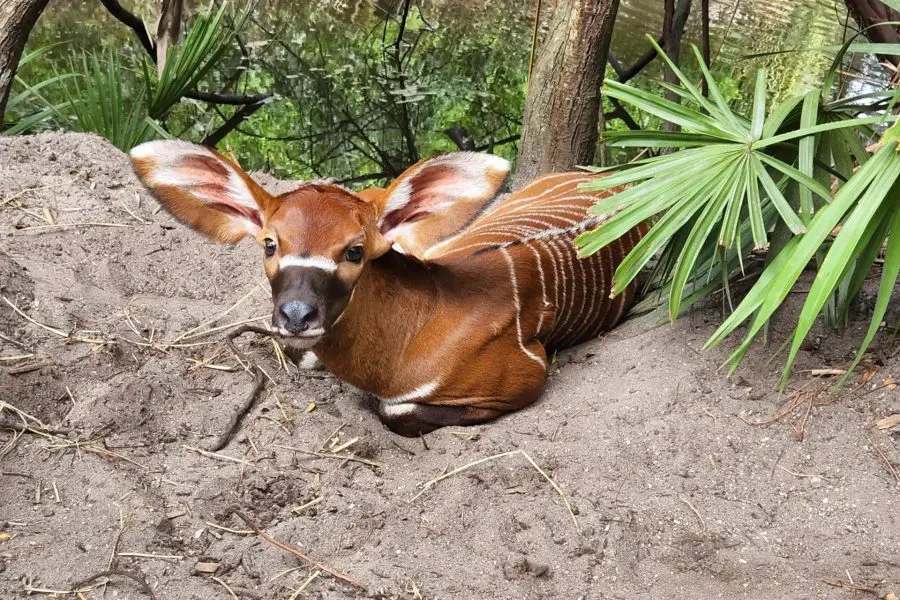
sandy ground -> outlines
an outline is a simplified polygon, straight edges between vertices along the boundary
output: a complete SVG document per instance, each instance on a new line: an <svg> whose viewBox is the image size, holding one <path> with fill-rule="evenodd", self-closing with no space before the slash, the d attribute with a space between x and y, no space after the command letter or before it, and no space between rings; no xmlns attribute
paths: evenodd
<svg viewBox="0 0 900 600"><path fill-rule="evenodd" d="M24 597L29 589L69 590L81 580L111 568L143 576L159 600L231 598L265 599L382 597L411 599L852 598L900 594L900 487L888 464L900 470L900 428L878 429L876 422L900 411L900 391L884 384L900 377L900 359L888 340L876 349L871 380L832 396L773 394L780 360L769 361L774 347L759 347L732 382L716 369L729 350L699 351L720 317L716 310L699 311L669 328L629 322L609 335L561 355L539 404L487 426L443 429L421 440L398 438L384 429L358 392L328 376L280 369L270 340L244 335L239 344L273 379L231 443L216 457L195 452L214 443L253 384L212 328L268 314L270 300L255 245L216 246L173 222L141 189L122 154L94 136L51 134L0 140L0 294L50 331L26 320L3 301L0 310L0 399L39 420L50 432L17 434L20 418L8 407L0 419L0 599ZM849 334L820 333L800 358L799 370L844 365L865 322L865 298ZM229 509L234 504L272 535L365 586L367 593L330 577L257 536ZM109 584L70 598L150 598L148 591L124 576L113 575ZM517 450L526 452L566 494L573 510L520 452L470 467L423 490L420 484L473 461ZM774 415L791 400L798 408L769 426L747 424ZM814 391L823 381L800 373L791 388ZM198 563L213 563L214 574L198 572ZM873 594L852 590L849 579Z"/></svg>

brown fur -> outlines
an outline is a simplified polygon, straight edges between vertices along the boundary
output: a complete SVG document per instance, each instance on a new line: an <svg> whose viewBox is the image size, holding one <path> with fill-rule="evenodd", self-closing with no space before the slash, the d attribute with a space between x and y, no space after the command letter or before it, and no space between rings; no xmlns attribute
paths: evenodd
<svg viewBox="0 0 900 600"><path fill-rule="evenodd" d="M316 271L316 277L336 277L337 290L348 290L344 297L326 300L338 308L311 349L336 376L380 398L379 413L385 423L400 434L415 435L445 425L479 423L528 405L538 399L546 374L547 350L573 345L617 324L633 298L633 289L610 299L612 271L646 231L641 226L595 255L579 260L572 240L580 232L595 225L587 211L602 195L583 192L578 186L591 178L583 172L545 176L511 195L467 224L492 198L484 197L454 204L444 216L463 230L439 243L432 243L407 256L393 251L385 237L392 229L378 224L399 183L385 190L375 189L356 195L338 186L310 184L274 199L250 181L248 188L260 207L258 241L277 241L277 254L265 260L266 272L273 285L276 312L285 277L312 277L302 268L278 270L281 256L317 257L335 262L334 275ZM234 241L232 230L222 224L234 207L214 215L215 207L192 200L189 192L158 183L150 188L175 216L221 241ZM408 205L399 208L415 215L440 189L437 180L454 178L445 165L430 171L428 163L413 168L413 178L425 178L419 196L413 184ZM400 220L414 237L431 239L448 228L430 216L420 220ZM366 259L358 265L343 258L348 247L362 243ZM211 168L203 185L222 186L222 169ZM145 160L134 163L143 180L152 180L152 164ZM495 174L487 172L493 190L500 186Z"/></svg>

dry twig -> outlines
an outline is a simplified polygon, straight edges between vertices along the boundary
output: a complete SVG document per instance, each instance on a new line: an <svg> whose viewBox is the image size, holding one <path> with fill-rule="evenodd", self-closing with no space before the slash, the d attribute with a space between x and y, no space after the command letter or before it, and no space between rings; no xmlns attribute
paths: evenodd
<svg viewBox="0 0 900 600"><path fill-rule="evenodd" d="M249 361L243 353L239 351L234 343L234 339L245 333L251 332L275 338L278 333L245 324L230 332L225 339L226 343L242 365L250 364L254 373L254 381L250 393L240 407L232 416L225 430L211 449L217 451L223 449L231 440L237 431L244 416L251 411L258 396L265 384L264 373L259 367Z"/></svg>
<svg viewBox="0 0 900 600"><path fill-rule="evenodd" d="M292 547L286 545L274 538L262 529L248 517L241 512L237 506L232 506L226 511L234 514L247 524L254 532L265 540L279 548L301 559L315 567L352 586L363 591L368 591L365 586L353 580L328 566L313 559L307 555Z"/></svg>
<svg viewBox="0 0 900 600"><path fill-rule="evenodd" d="M452 470L426 482L418 484L421 489L414 497L409 500L409 504L414 501L439 482L478 465L506 457L518 454L522 455L531 465L551 486L561 497L578 532L581 531L575 514L567 497L562 490L537 464L524 450L519 449L490 456L474 461Z"/></svg>
<svg viewBox="0 0 900 600"><path fill-rule="evenodd" d="M143 575L139 573L135 573L128 571L115 569L117 570L107 570L93 575L81 581L73 586L77 589L80 589L92 582L100 578L114 576L122 576L133 580L147 593L151 600L157 600L157 598Z"/></svg>
<svg viewBox="0 0 900 600"><path fill-rule="evenodd" d="M895 479L896 483L900 485L900 474L896 469L888 458L882 451L873 441L868 434L869 433L864 433L866 438L884 462Z"/></svg>

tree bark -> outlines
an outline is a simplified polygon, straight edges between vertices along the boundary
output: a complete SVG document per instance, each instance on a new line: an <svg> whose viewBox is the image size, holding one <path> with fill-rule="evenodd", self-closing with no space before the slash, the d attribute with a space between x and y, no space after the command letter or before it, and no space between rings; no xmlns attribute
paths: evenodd
<svg viewBox="0 0 900 600"><path fill-rule="evenodd" d="M161 77L164 69L169 48L177 45L181 29L184 0L158 0L158 18L156 24L156 49L158 76Z"/></svg>
<svg viewBox="0 0 900 600"><path fill-rule="evenodd" d="M861 29L866 29L864 34L872 43L887 43L896 44L900 43L900 27L884 23L888 21L900 21L900 12L893 10L879 0L844 0L854 19ZM879 60L892 64L896 67L900 66L900 56L894 55L879 55Z"/></svg>
<svg viewBox="0 0 900 600"><path fill-rule="evenodd" d="M513 187L517 187L541 174L565 170L593 162L597 144L600 106L600 90L619 0L556 0L547 35L536 61L529 81L523 120L522 136Z"/></svg>
<svg viewBox="0 0 900 600"><path fill-rule="evenodd" d="M0 118L4 114L12 85L19 61L31 30L49 0L1 0L0 5Z"/></svg>

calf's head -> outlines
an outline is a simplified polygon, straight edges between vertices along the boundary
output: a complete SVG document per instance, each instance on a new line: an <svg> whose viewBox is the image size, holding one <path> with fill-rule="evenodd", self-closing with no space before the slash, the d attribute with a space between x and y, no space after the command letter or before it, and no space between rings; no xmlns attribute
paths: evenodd
<svg viewBox="0 0 900 600"><path fill-rule="evenodd" d="M395 247L414 253L446 236L448 221L459 222L458 229L495 195L509 169L505 160L489 155L469 153L449 154L412 166L387 189L372 189L356 194L340 186L321 182L311 182L279 196L270 195L236 164L212 149L180 141L155 141L136 146L130 154L137 175L167 210L180 220L216 241L233 244L246 236L254 236L263 251L264 267L272 288L273 303L272 326L283 335L297 338L299 345L311 347L332 327L349 303L366 265Z"/></svg>

